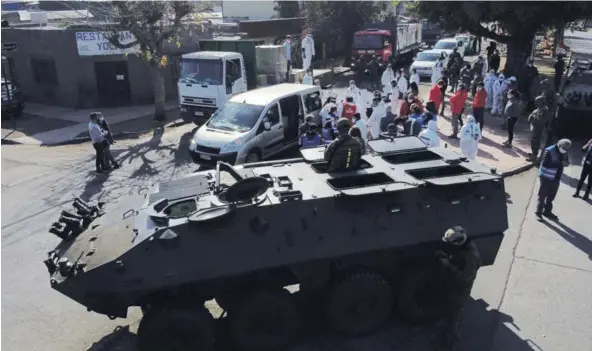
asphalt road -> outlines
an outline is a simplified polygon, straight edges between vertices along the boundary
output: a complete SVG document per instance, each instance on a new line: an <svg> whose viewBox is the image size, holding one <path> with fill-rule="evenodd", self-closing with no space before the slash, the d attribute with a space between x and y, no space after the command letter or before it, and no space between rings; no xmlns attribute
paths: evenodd
<svg viewBox="0 0 592 351"><path fill-rule="evenodd" d="M62 206L70 203L75 196L111 201L160 180L175 178L197 169L188 159L186 151L191 135L191 127L184 126L160 136L155 136L147 140L116 143L115 153L124 166L108 175L94 175L93 152L91 145L44 147L20 145L2 147L2 320L2 340L6 350L134 350L134 331L142 314L133 310L128 319L111 321L104 317L87 312L83 307L50 289L46 269L41 261L59 240L47 232L48 225L55 220ZM430 350L429 341L424 336L433 330L424 328L409 329L394 321L391 326L369 338L353 340L342 340L331 336L320 328L312 328L294 350ZM482 346L489 345L500 314L488 310L498 307L501 300L500 292L507 281L511 259L502 253L495 266L483 269L475 286L475 301L470 302L467 312L471 321L466 328L483 325L477 332L471 331L467 340ZM534 174L527 174L506 180L507 193L512 194L509 210L511 229L505 242L511 244L518 232L532 191ZM492 281L499 288L491 290Z"/></svg>

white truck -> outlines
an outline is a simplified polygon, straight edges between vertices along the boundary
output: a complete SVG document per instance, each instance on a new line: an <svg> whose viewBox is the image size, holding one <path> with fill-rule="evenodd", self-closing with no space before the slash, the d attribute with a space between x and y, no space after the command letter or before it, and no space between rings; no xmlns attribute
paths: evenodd
<svg viewBox="0 0 592 351"><path fill-rule="evenodd" d="M200 125L204 123L211 117L213 113L234 95L247 91L247 77L243 55L237 52L201 51L182 55L178 88L181 117L188 122L192 121L196 124Z"/></svg>

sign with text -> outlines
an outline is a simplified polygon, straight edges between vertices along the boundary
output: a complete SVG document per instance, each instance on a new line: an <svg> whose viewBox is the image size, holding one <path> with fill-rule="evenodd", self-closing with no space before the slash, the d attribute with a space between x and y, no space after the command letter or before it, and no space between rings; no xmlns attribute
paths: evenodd
<svg viewBox="0 0 592 351"><path fill-rule="evenodd" d="M128 53L134 53L139 51L139 47L137 46L131 48L123 49L117 48L108 41L109 32L75 32L78 51L80 56L91 56L114 55L120 55ZM123 44L131 43L135 41L135 37L128 31L119 31L120 41Z"/></svg>

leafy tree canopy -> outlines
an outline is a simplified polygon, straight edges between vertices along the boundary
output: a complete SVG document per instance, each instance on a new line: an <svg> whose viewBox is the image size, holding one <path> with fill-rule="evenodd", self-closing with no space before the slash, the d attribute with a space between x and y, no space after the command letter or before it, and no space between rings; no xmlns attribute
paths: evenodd
<svg viewBox="0 0 592 351"><path fill-rule="evenodd" d="M298 1L275 1L275 5L274 9L278 14L278 18L290 18L301 17L301 10L300 5Z"/></svg>
<svg viewBox="0 0 592 351"><path fill-rule="evenodd" d="M307 26L314 34L318 38L327 43L341 40L345 43L345 47L348 52L351 47L354 33L363 28L365 24L385 19L390 14L391 2L363 1L311 1L306 3L305 8L305 13L307 20ZM349 55L346 55L346 60L350 59Z"/></svg>
<svg viewBox="0 0 592 351"><path fill-rule="evenodd" d="M468 31L476 35L490 38L503 43L526 43L531 41L535 33L544 27L552 25L559 25L592 15L592 2L573 1L562 1L517 2L511 1L473 2L469 1L449 2L431 2L417 1L409 4L408 8L431 22L439 23L447 29L460 29ZM496 23L503 29L506 34L501 35L494 32L485 24Z"/></svg>

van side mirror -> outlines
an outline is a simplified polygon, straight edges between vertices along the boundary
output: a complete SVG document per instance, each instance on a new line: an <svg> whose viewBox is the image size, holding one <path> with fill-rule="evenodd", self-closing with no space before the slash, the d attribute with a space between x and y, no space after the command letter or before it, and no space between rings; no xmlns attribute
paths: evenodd
<svg viewBox="0 0 592 351"><path fill-rule="evenodd" d="M267 120L266 119L263 123L264 129L266 131L270 131L271 129L271 125L269 121Z"/></svg>
<svg viewBox="0 0 592 351"><path fill-rule="evenodd" d="M463 42L461 41L458 42L458 47L462 47L463 46Z"/></svg>

